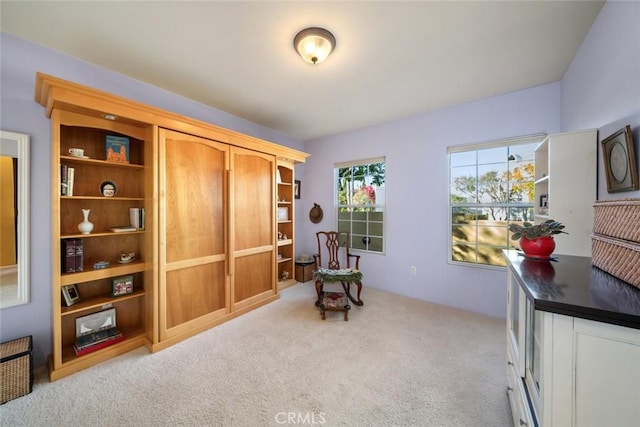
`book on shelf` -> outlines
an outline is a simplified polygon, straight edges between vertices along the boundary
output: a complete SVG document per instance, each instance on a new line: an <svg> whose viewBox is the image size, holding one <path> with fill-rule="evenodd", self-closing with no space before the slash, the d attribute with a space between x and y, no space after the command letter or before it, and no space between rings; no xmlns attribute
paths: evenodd
<svg viewBox="0 0 640 427"><path fill-rule="evenodd" d="M67 196L73 196L74 190L75 169L72 167L67 167L67 175L66 186Z"/></svg>
<svg viewBox="0 0 640 427"><path fill-rule="evenodd" d="M74 240L76 240L75 249L75 268L76 272L81 272L84 270L83 267L83 259L84 251L83 240L78 238Z"/></svg>
<svg viewBox="0 0 640 427"><path fill-rule="evenodd" d="M67 194L67 170L68 166L65 164L61 164L60 167L60 195L62 196L66 196Z"/></svg>
<svg viewBox="0 0 640 427"><path fill-rule="evenodd" d="M136 207L137 208L130 208L130 218L131 226L134 227L138 230L145 230L145 209Z"/></svg>
<svg viewBox="0 0 640 427"><path fill-rule="evenodd" d="M122 341L126 338L121 333L118 337L114 337L96 344L81 348L78 348L76 343L73 345L74 351L77 356L79 356L93 352L112 345Z"/></svg>
<svg viewBox="0 0 640 427"><path fill-rule="evenodd" d="M76 238L62 239L62 273L74 273L83 271L83 243L82 239Z"/></svg>
<svg viewBox="0 0 640 427"><path fill-rule="evenodd" d="M118 226L112 227L111 226L110 231L118 233L119 232L132 232L137 231L136 227L129 225L125 225L127 226Z"/></svg>
<svg viewBox="0 0 640 427"><path fill-rule="evenodd" d="M109 161L125 163L129 163L129 138L119 136L107 135L106 138L105 150L106 152L106 160Z"/></svg>

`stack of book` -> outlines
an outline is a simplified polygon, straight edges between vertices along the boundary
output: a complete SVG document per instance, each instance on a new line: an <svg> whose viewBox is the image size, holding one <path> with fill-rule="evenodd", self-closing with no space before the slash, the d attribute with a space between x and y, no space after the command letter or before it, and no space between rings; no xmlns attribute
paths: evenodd
<svg viewBox="0 0 640 427"><path fill-rule="evenodd" d="M60 194L63 196L73 196L74 188L75 169L63 163L60 167Z"/></svg>
<svg viewBox="0 0 640 427"><path fill-rule="evenodd" d="M62 239L62 269L63 273L68 273L83 272L83 243L82 239L76 238Z"/></svg>
<svg viewBox="0 0 640 427"><path fill-rule="evenodd" d="M115 309L113 308L89 315L80 317L76 319L76 341L73 347L76 355L80 356L112 345L125 339L124 335L116 328L116 322Z"/></svg>
<svg viewBox="0 0 640 427"><path fill-rule="evenodd" d="M145 209L137 207L135 208L130 208L130 220L131 226L136 228L136 230L145 230Z"/></svg>

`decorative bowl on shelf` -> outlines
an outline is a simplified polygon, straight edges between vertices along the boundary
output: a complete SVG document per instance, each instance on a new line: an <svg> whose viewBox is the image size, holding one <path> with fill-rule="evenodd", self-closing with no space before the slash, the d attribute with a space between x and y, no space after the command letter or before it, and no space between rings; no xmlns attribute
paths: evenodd
<svg viewBox="0 0 640 427"><path fill-rule="evenodd" d="M99 261L95 263L94 262L93 268L96 269L104 269L108 267L109 267L110 263L109 261Z"/></svg>

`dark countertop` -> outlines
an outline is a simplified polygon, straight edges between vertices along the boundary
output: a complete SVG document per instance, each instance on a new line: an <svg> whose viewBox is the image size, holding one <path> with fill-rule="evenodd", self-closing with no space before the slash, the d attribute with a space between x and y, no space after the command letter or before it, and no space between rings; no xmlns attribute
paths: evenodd
<svg viewBox="0 0 640 427"><path fill-rule="evenodd" d="M528 259L515 250L505 250L504 255L511 270L536 310L550 312L612 324L640 329L640 289L613 276L591 265L591 258L565 255L554 255L552 261L540 261Z"/></svg>

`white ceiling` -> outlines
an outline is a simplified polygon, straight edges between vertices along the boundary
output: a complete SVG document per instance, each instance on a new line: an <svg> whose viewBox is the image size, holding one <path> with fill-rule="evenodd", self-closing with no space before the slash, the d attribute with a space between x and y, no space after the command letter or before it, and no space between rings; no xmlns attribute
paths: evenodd
<svg viewBox="0 0 640 427"><path fill-rule="evenodd" d="M1 30L263 125L302 141L560 80L604 2L597 1L474 1L352 2L196 1L1 1ZM302 61L292 47L292 39L300 29L318 25L333 32L338 46L325 63L313 66Z"/></svg>

